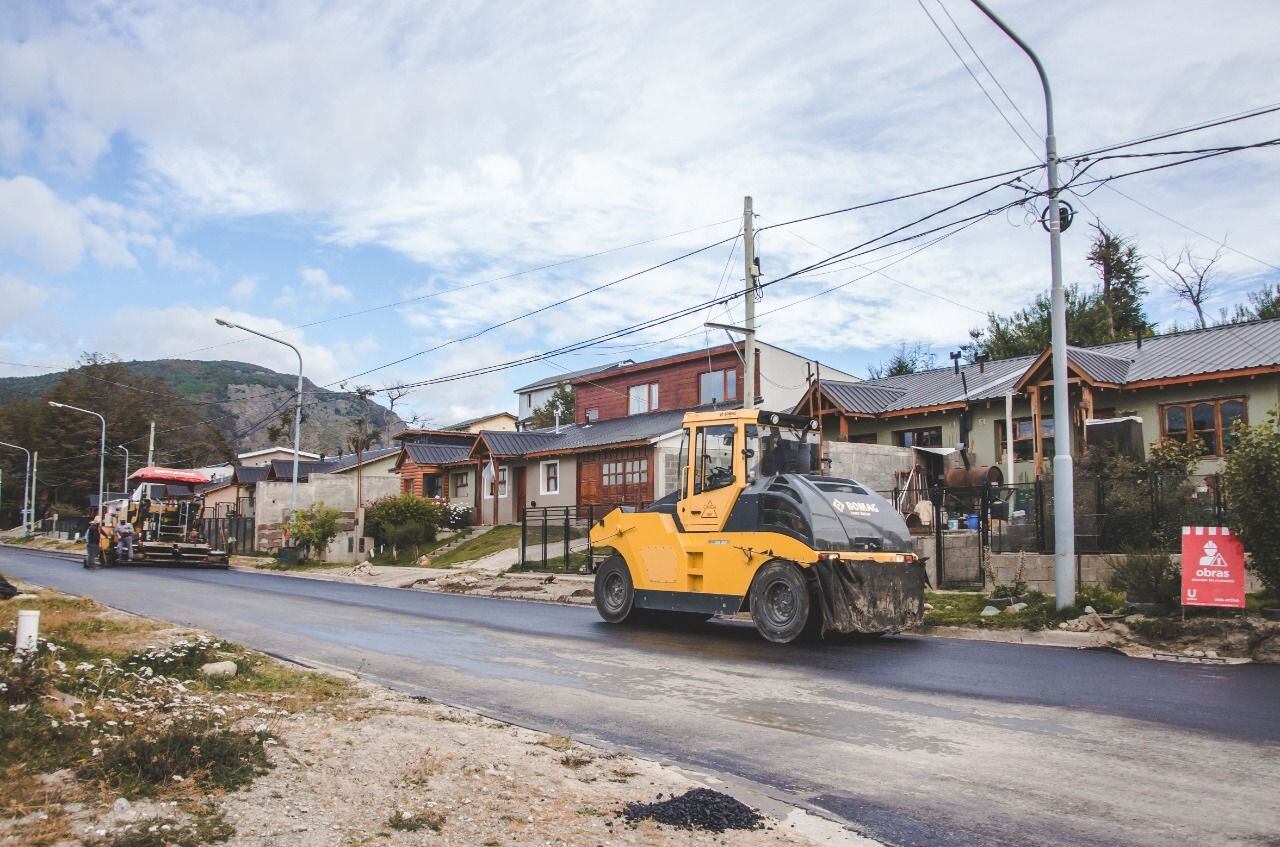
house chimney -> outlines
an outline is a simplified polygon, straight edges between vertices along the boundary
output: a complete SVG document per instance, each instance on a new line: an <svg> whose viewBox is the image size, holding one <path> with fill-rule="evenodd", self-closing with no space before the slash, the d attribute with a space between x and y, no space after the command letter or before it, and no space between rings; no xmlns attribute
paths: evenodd
<svg viewBox="0 0 1280 847"><path fill-rule="evenodd" d="M962 354L961 351L952 351L949 355L953 362L954 372L956 375L960 375L960 359Z"/></svg>
<svg viewBox="0 0 1280 847"><path fill-rule="evenodd" d="M561 413L558 407L555 413L555 418L554 433L558 435L560 431L560 417Z"/></svg>
<svg viewBox="0 0 1280 847"><path fill-rule="evenodd" d="M1136 338L1137 344L1137 349L1141 351L1142 345L1142 328L1140 325L1137 329L1137 334Z"/></svg>
<svg viewBox="0 0 1280 847"><path fill-rule="evenodd" d="M976 362L979 364L980 370L980 374L985 374L985 365L990 357L984 354L975 357Z"/></svg>

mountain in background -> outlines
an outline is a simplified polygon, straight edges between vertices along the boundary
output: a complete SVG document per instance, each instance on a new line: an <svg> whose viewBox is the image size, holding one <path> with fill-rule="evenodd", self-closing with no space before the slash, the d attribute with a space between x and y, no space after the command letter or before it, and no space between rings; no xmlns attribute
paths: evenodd
<svg viewBox="0 0 1280 847"><path fill-rule="evenodd" d="M278 444L292 445L293 392L296 388L296 375L281 374L257 365L233 361L167 360L120 362L133 379L157 379L163 381L177 398L176 402L208 404L207 413L202 409L201 416L214 419L216 428L236 452L245 452ZM331 455L349 451L344 446L363 405L353 393L322 389L304 378L304 418L301 443L302 450ZM0 378L0 408L16 400L38 400L58 383L64 371L35 376ZM391 435L405 426L397 414L371 399L367 402L371 429L381 431L380 445L388 444ZM270 431L274 426L285 431L272 439Z"/></svg>

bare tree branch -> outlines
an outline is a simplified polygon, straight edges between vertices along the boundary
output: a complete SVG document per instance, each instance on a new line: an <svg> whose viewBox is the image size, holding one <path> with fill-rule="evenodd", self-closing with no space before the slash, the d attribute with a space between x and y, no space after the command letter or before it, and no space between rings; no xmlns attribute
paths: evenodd
<svg viewBox="0 0 1280 847"><path fill-rule="evenodd" d="M1172 260L1166 253L1158 261L1172 275L1172 279L1161 276L1161 282L1180 300L1190 304L1196 313L1198 328L1203 329L1207 327L1205 315L1205 304L1209 300L1216 282L1214 268L1221 259L1226 248L1224 242L1210 258L1197 257L1193 252L1190 244L1186 244Z"/></svg>

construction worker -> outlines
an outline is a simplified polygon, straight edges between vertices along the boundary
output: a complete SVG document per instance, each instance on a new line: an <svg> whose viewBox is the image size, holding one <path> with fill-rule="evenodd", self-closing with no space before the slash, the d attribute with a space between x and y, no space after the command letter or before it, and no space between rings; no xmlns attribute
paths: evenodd
<svg viewBox="0 0 1280 847"><path fill-rule="evenodd" d="M122 515L117 526L117 557L119 561L131 562L133 558L134 546L134 528L128 519L126 515Z"/></svg>
<svg viewBox="0 0 1280 847"><path fill-rule="evenodd" d="M99 565L101 535L100 528L100 519L95 516L90 522L85 534L86 548L85 568L92 570L98 569Z"/></svg>
<svg viewBox="0 0 1280 847"><path fill-rule="evenodd" d="M101 561L103 565L114 564L115 560L115 526L108 520L99 524L100 550Z"/></svg>

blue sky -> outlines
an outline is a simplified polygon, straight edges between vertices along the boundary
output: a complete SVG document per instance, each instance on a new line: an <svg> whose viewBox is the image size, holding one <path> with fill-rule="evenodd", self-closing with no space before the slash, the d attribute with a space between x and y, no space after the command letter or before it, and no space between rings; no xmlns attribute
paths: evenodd
<svg viewBox="0 0 1280 847"><path fill-rule="evenodd" d="M317 383L335 382L736 233L744 194L754 195L760 226L1029 163L1042 142L1002 98L943 13L948 11L1034 128L1044 120L1039 88L1027 60L965 1L924 1L1023 136L1015 136L916 3L814 1L778 15L776 3L501 4L9 4L0 26L0 354L2 375L34 374L92 349L126 359L171 356L239 359L290 371L292 353L268 342L240 341L212 321L222 315L297 342ZM1005 0L995 6L1042 55L1055 86L1061 150L1078 151L1273 103L1280 62L1274 43L1280 10L1269 1L1044 4ZM867 268L790 280L766 292L761 338L859 374L903 340L929 344L942 362L987 310L1012 311L1047 287L1047 237L1016 208L914 254L869 256ZM1156 259L1188 244L1205 256L1226 239L1214 309L1277 277L1280 150L1255 150L1122 181L1075 203L1082 216L1064 238L1068 281L1092 281L1084 256L1094 213ZM357 380L378 387L525 356L672 311L741 283L741 258L726 246ZM700 315L607 345L493 375L421 389L402 403L439 423L513 405L512 386L623 356L644 358L704 344ZM763 232L758 246L766 280L892 228L963 196L955 191ZM1163 143L1170 148L1280 137L1280 117L1273 115ZM1152 276L1153 317L1165 324L1191 316ZM1005 189L956 211L956 217L1017 198ZM609 253L534 273L510 274L600 251ZM426 297L406 305L339 317L392 302ZM827 286L847 282L841 291L805 300ZM711 318L740 321L737 305ZM1095 172L1113 173L1133 165L1110 162Z"/></svg>

